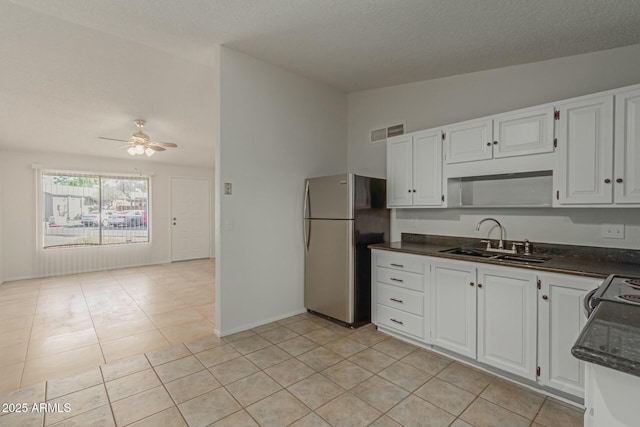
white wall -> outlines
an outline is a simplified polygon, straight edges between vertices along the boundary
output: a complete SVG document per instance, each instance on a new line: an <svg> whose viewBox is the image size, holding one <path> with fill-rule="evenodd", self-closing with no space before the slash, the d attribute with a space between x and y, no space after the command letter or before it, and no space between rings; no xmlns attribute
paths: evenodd
<svg viewBox="0 0 640 427"><path fill-rule="evenodd" d="M386 144L368 144L370 131L385 126L403 122L411 132L516 109L634 84L640 83L640 44L626 47L558 59L359 92L349 94L348 152L349 171L365 175L385 177ZM640 223L637 209L570 209L519 209L426 210L398 210L392 225L392 239L398 240L401 232L409 232L480 237L487 234L474 232L477 220L487 216L495 216L504 222L510 238L519 239L526 237L533 241L538 241L639 249L640 245ZM625 223L627 230L624 241L601 238L601 223Z"/></svg>
<svg viewBox="0 0 640 427"><path fill-rule="evenodd" d="M3 223L2 219L4 215L3 212L3 184L4 180L3 173L3 166L0 160L0 285L4 282L4 268L3 243L2 245L3 239ZM0 153L0 159L2 158L2 153Z"/></svg>
<svg viewBox="0 0 640 427"><path fill-rule="evenodd" d="M1 211L0 228L2 232L0 243L1 262L0 270L3 275L0 279L9 280L56 275L167 262L171 261L170 194L170 177L205 178L213 181L214 169L179 166L157 163L146 163L142 160L121 160L38 152L14 152L2 151L0 155ZM42 249L38 246L36 205L39 196L36 192L36 174L32 164L40 164L46 168L79 171L136 173L135 167L143 173L152 173L151 216L151 243L144 244L75 248Z"/></svg>
<svg viewBox="0 0 640 427"><path fill-rule="evenodd" d="M303 256L302 211L304 179L311 176L341 173L346 172L347 98L344 93L227 48L222 47L220 53L220 138L217 155L220 233L217 252L219 319L216 325L223 335L303 311ZM224 182L233 183L233 195L223 195Z"/></svg>

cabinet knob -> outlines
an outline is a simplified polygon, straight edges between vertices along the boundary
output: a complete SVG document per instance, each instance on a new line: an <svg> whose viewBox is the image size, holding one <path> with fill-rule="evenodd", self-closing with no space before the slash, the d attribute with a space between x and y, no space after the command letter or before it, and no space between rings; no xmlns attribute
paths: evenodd
<svg viewBox="0 0 640 427"><path fill-rule="evenodd" d="M492 142L487 142L486 144L487 146L491 146L492 144Z"/></svg>
<svg viewBox="0 0 640 427"><path fill-rule="evenodd" d="M415 193L416 191L417 190L413 189L412 192Z"/></svg>
<svg viewBox="0 0 640 427"><path fill-rule="evenodd" d="M409 189L408 192L411 193L412 191L413 190Z"/></svg>
<svg viewBox="0 0 640 427"><path fill-rule="evenodd" d="M622 183L623 181L623 179L621 178L619 178L617 179L616 180L617 183Z"/></svg>
<svg viewBox="0 0 640 427"><path fill-rule="evenodd" d="M498 141L493 141L493 145L497 145L498 143Z"/></svg>
<svg viewBox="0 0 640 427"><path fill-rule="evenodd" d="M608 178L603 181L607 184L611 183L611 179Z"/></svg>
<svg viewBox="0 0 640 427"><path fill-rule="evenodd" d="M547 300L550 298L546 295L543 295L542 298L543 300Z"/></svg>
<svg viewBox="0 0 640 427"><path fill-rule="evenodd" d="M474 286L474 282L470 282L469 284L472 288Z"/></svg>
<svg viewBox="0 0 640 427"><path fill-rule="evenodd" d="M477 288L481 288L484 286L480 283L479 282L477 286L479 287Z"/></svg>

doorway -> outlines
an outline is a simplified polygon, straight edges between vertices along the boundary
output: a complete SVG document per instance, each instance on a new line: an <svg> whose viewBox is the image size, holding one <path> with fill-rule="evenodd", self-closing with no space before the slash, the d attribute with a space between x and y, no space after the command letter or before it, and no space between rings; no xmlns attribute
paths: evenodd
<svg viewBox="0 0 640 427"><path fill-rule="evenodd" d="M206 258L210 258L211 232L210 180L206 179L183 178L171 177L171 224L172 230L171 235L172 261L179 261Z"/></svg>

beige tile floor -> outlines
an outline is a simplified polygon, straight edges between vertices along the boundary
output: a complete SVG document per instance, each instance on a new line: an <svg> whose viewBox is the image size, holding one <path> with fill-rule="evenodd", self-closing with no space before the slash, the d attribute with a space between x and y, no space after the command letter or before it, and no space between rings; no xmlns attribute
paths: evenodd
<svg viewBox="0 0 640 427"><path fill-rule="evenodd" d="M193 261L22 281L6 282L0 286L0 394L47 380L79 372L135 355L212 334L214 329L214 265L212 260Z"/></svg>
<svg viewBox="0 0 640 427"><path fill-rule="evenodd" d="M210 335L108 363L67 377L45 381L0 397L0 404L26 402L29 410L34 402L48 402L50 412L0 413L0 426L151 426L155 427L252 426L354 426L450 426L455 427L582 426L582 413L575 408L429 351L415 347L380 333L371 326L352 331L306 313L220 339ZM64 404L70 405L70 412L64 412Z"/></svg>
<svg viewBox="0 0 640 427"><path fill-rule="evenodd" d="M418 348L375 331L373 325L353 331L306 313L220 339L212 335L214 316L213 263L205 260L183 263L9 283L0 286L0 404L27 403L27 412L0 412L0 426L235 426L450 426L455 427L476 426L582 426L582 413L578 409L427 350ZM33 403L47 402L49 411L33 411Z"/></svg>

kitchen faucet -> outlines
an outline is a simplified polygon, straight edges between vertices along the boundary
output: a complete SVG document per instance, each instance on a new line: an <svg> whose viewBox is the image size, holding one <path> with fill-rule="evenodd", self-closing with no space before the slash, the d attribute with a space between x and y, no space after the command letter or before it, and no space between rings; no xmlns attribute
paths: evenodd
<svg viewBox="0 0 640 427"><path fill-rule="evenodd" d="M494 221L498 226L500 230L500 239L498 245L498 249L504 249L503 232L503 227L499 221L493 218L487 218L483 219L477 224L476 231L480 231L480 225L486 221ZM488 246L487 244L487 249L491 248L490 247L490 240Z"/></svg>

